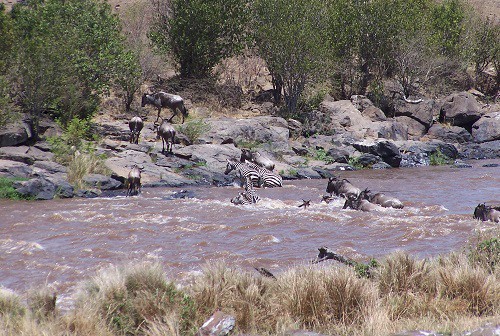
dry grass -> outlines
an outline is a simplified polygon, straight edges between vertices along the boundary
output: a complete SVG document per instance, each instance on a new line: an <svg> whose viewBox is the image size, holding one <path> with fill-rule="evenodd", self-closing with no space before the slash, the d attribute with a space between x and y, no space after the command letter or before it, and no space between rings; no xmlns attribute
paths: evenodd
<svg viewBox="0 0 500 336"><path fill-rule="evenodd" d="M476 328L489 322L498 323L500 319L500 282L498 269L490 262L479 263L470 254L482 252L471 247L468 252L451 254L430 260L417 260L402 252L394 253L382 260L371 278L362 278L350 268L333 264L299 266L276 275L276 279L264 277L254 271L246 272L221 263L207 266L200 275L194 277L190 285L180 289L166 279L162 267L156 263L143 263L109 268L100 272L89 281L82 284L73 309L62 316L50 304L53 295L46 289L28 296L31 309L25 309L18 295L0 292L0 335L24 334L29 335L87 335L100 336L123 335L191 335L218 309L236 318L235 332L258 335L283 335L287 330L306 329L325 334L385 336L404 330L426 329L447 333L455 333Z"/></svg>

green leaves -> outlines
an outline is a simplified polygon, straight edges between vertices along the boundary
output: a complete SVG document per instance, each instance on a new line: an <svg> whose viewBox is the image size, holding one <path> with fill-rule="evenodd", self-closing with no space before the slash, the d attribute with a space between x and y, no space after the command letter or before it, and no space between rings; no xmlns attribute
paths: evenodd
<svg viewBox="0 0 500 336"><path fill-rule="evenodd" d="M150 36L156 47L163 53L170 53L178 65L182 77L209 77L214 66L218 64L223 58L229 57L242 50L245 44L248 18L247 6L247 0L190 0L186 1L180 0L171 1L170 7L160 0L157 4L159 11Z"/></svg>
<svg viewBox="0 0 500 336"><path fill-rule="evenodd" d="M131 67L138 66L127 58L124 42L118 17L112 14L108 3L96 1L60 0L47 0L45 1L28 1L26 5L20 4L13 7L12 14L17 44L16 52L19 77L14 79L23 93L18 98L30 113L35 127L42 112L50 110L54 116L59 117L64 124L74 117L85 118L93 114L99 104L99 94L107 91L115 78Z"/></svg>

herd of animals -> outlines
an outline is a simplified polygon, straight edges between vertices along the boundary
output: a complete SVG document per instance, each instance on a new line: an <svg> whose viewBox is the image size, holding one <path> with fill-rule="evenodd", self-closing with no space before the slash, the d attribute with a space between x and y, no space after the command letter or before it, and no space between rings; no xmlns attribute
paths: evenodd
<svg viewBox="0 0 500 336"><path fill-rule="evenodd" d="M234 171L244 190L230 200L231 204L240 205L257 204L260 200L255 188L264 188L283 187L282 176L274 171L275 166L274 162L257 151L242 148L240 160L227 160L225 176ZM321 201L328 203L339 197L345 199L343 210L348 208L361 211L376 211L382 207L387 208L401 209L405 206L400 200L382 193L374 193L367 189L362 190L354 185L347 179L334 176L329 178L326 189L327 195L322 196ZM158 115L153 127L157 130L157 139L162 139L162 153L168 152L172 153L174 140L176 132L171 123L172 119L180 112L183 124L188 113L183 100L180 96L160 91L153 94L143 93L141 106L152 105L158 109ZM500 222L500 206L489 206L483 203L475 208L473 218L485 221ZM128 187L127 196L138 195L141 191L141 169L135 164L129 173L127 180ZM130 137L130 143L138 144L139 136L144 124L140 117L136 116L129 121ZM168 119L162 119L159 114L164 107L170 108L174 114ZM306 208L311 205L311 200L303 200L299 207ZM162 122L158 124L160 117Z"/></svg>

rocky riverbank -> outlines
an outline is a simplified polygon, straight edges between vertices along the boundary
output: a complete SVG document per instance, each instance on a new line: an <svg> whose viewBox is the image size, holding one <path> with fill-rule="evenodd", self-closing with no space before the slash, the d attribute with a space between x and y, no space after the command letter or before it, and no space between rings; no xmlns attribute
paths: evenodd
<svg viewBox="0 0 500 336"><path fill-rule="evenodd" d="M138 144L129 143L128 115L110 120L95 122L95 131L102 138L96 152L106 155L105 164L112 173L108 175L91 174L84 177L85 188L78 189L68 183L67 168L53 161L54 156L48 143L43 139L60 134L61 130L54 123L46 122L41 124L41 141L33 143L28 123L19 122L0 131L0 176L25 179L14 184L20 193L39 199L51 199L55 197L94 197L103 194L125 194L125 179L134 163L142 168L143 188L159 186L178 187L203 184L220 186L232 183L234 176L223 175L227 159L240 159L241 148L248 147L275 161L275 170L285 179L326 178L338 171L362 168L386 169L448 163L461 168L470 166L467 160L500 159L500 104L482 104L472 92L459 92L440 100L428 99L409 100L402 97L394 100L390 111L383 112L364 96L354 96L349 100L335 101L327 96L318 108L309 113L306 123L271 115L262 115L246 118L204 118L196 121L203 124L204 132L193 139L182 133L183 128L177 127L177 139L172 153L163 154L161 140L156 140L153 121L147 119ZM270 109L267 101L251 105L261 111Z"/></svg>

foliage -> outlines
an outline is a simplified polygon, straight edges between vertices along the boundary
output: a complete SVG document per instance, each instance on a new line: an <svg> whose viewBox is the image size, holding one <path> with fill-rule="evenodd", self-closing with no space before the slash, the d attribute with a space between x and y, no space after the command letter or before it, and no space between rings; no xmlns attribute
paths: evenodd
<svg viewBox="0 0 500 336"><path fill-rule="evenodd" d="M193 332L193 319L196 307L194 302L187 294L176 288L175 284L166 280L160 266L144 263L127 268L111 269L102 271L98 276L88 283L83 296L79 298L79 304L83 305L90 300L92 307L89 308L98 310L99 315L107 321L117 333L131 335L143 335L153 321L167 322L167 319L175 318L177 323L177 334L187 335Z"/></svg>
<svg viewBox="0 0 500 336"><path fill-rule="evenodd" d="M13 186L14 182L19 181L25 180L27 179L15 178L0 177L0 199L3 198L16 200L31 199L28 197L26 197L18 192L16 190Z"/></svg>
<svg viewBox="0 0 500 336"><path fill-rule="evenodd" d="M114 78L128 66L136 66L126 62L124 41L121 35L118 17L112 14L108 4L94 0L85 2L74 0L69 1L57 0L33 0L15 5L12 10L16 43L14 54L16 61L16 77L12 79L12 85L18 87L16 98L31 116L34 132L38 131L38 123L42 113L49 111L64 123L76 117L83 119L93 114L99 103L99 94L107 92Z"/></svg>
<svg viewBox="0 0 500 336"><path fill-rule="evenodd" d="M433 166L444 165L450 164L453 160L441 152L441 150L439 148L429 156L429 164Z"/></svg>
<svg viewBox="0 0 500 336"><path fill-rule="evenodd" d="M451 57L455 57L459 55L461 51L461 39L463 35L464 28L465 10L464 6L461 2L461 0L446 0L436 5L432 10L432 32L431 39L432 43L436 45L442 54Z"/></svg>
<svg viewBox="0 0 500 336"><path fill-rule="evenodd" d="M281 93L282 88L285 104L284 115L294 116L299 99L307 84L323 72L327 58L328 37L326 28L327 16L326 8L327 2L316 0L303 1L297 0L259 0L254 2L253 7L254 12L252 25L257 51L260 57L264 59L273 79L273 84L277 93Z"/></svg>
<svg viewBox="0 0 500 336"><path fill-rule="evenodd" d="M159 0L154 3L157 16L150 35L153 42L160 52L170 54L178 66L181 77L195 77L200 78L209 77L214 67L223 59L229 57L242 50L246 41L246 26L248 18L247 8L248 4L246 0L233 0L229 1L221 0L177 0L167 1Z"/></svg>
<svg viewBox="0 0 500 336"><path fill-rule="evenodd" d="M470 261L474 265L478 265L486 269L491 273L494 273L498 266L500 262L500 240L498 237L498 229L489 235L483 233L477 237L477 241L471 244L468 248L467 255Z"/></svg>
<svg viewBox="0 0 500 336"><path fill-rule="evenodd" d="M93 173L108 174L109 170L104 164L105 156L97 154L95 150L95 146L93 142L88 140L97 140L93 138L90 131L91 125L89 120L82 120L74 117L66 126L62 125L64 131L62 135L58 137L51 137L47 139L51 146L55 161L68 167L68 181L72 184L79 188L84 187L82 180L85 175Z"/></svg>
<svg viewBox="0 0 500 336"><path fill-rule="evenodd" d="M185 123L185 124L177 126L178 130L188 138L191 143L195 143L199 138L200 136L209 131L211 127L209 123L206 122L201 118L198 119L190 120Z"/></svg>

